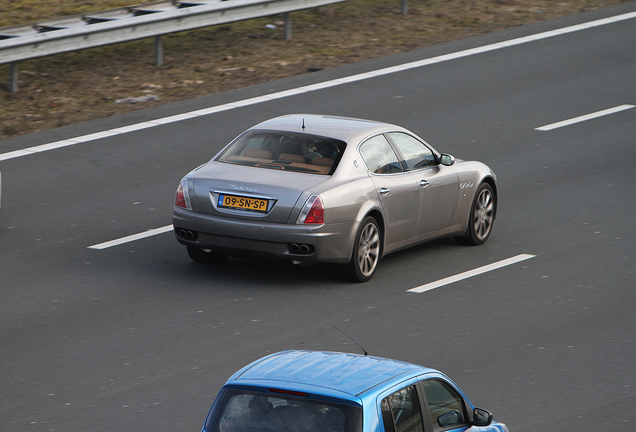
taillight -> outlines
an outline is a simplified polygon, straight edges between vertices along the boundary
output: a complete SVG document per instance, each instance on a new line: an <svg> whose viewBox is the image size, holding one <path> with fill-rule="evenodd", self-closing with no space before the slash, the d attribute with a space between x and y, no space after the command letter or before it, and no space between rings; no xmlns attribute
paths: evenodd
<svg viewBox="0 0 636 432"><path fill-rule="evenodd" d="M186 208L186 205L183 192L183 188L181 184L179 184L176 194L175 202L175 206Z"/></svg>
<svg viewBox="0 0 636 432"><path fill-rule="evenodd" d="M189 194L187 184L187 178L183 178L180 183L177 190L175 200L175 206L187 209L192 210L190 203Z"/></svg>
<svg viewBox="0 0 636 432"><path fill-rule="evenodd" d="M312 195L307 201L300 214L297 221L298 224L325 224L324 213L324 208L323 203L320 197L316 195Z"/></svg>

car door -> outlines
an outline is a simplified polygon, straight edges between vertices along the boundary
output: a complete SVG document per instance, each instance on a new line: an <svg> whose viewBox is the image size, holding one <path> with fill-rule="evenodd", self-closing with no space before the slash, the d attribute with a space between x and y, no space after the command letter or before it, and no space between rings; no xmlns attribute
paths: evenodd
<svg viewBox="0 0 636 432"><path fill-rule="evenodd" d="M401 153L406 164L408 172L412 175L419 188L420 198L420 205L413 236L415 237L446 228L451 225L457 207L458 191L458 176L454 167L441 165L431 148L412 135L402 132L391 132L387 134Z"/></svg>
<svg viewBox="0 0 636 432"><path fill-rule="evenodd" d="M422 407L422 417L424 421L424 431L429 432L503 432L508 430L505 425L492 421L492 415L489 411L474 407L457 386L445 376L438 374L428 374L420 377L417 385Z"/></svg>
<svg viewBox="0 0 636 432"><path fill-rule="evenodd" d="M420 204L420 191L412 175L405 171L403 166L384 134L378 134L364 141L359 147L359 151L369 171L369 175L373 182L376 189L385 214L385 244L388 245L410 239L413 233L418 215Z"/></svg>

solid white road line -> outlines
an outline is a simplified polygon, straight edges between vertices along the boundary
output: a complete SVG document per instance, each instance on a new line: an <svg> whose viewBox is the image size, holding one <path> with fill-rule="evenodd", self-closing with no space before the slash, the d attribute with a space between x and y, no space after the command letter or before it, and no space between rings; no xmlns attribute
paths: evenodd
<svg viewBox="0 0 636 432"><path fill-rule="evenodd" d="M118 239L87 247L91 249L101 250L116 246L141 239L164 233L168 232L173 230L173 225L168 225L163 227L149 230L145 232L128 236Z"/></svg>
<svg viewBox="0 0 636 432"><path fill-rule="evenodd" d="M472 270L461 273L457 275L445 278L431 283L407 290L408 292L421 293L446 285L472 277L523 261L535 257L535 255L525 254L521 254L514 257L510 258Z"/></svg>
<svg viewBox="0 0 636 432"><path fill-rule="evenodd" d="M544 39L636 18L636 12L628 13L541 33L457 52L360 74L270 94L194 111L100 132L0 154L0 161L21 157L108 137L140 130L197 117L230 110L323 89L340 85L404 71L412 69L505 48Z"/></svg>
<svg viewBox="0 0 636 432"><path fill-rule="evenodd" d="M634 108L636 106L626 104L608 109L585 115L555 123L536 128L534 129L541 131L548 131L593 119L600 117L609 115Z"/></svg>

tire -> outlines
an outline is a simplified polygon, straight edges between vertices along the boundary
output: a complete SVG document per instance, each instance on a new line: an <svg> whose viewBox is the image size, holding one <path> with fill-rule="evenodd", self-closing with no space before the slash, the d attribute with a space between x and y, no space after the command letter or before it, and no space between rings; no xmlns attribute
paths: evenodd
<svg viewBox="0 0 636 432"><path fill-rule="evenodd" d="M345 280L356 282L366 282L372 278L376 270L381 254L381 234L379 226L374 217L367 216L361 225L356 237L351 260L345 264L334 264L334 271L336 275Z"/></svg>
<svg viewBox="0 0 636 432"><path fill-rule="evenodd" d="M208 251L195 247L190 246L186 246L189 257L194 261L203 263L222 264L228 259L227 255L220 254L213 251Z"/></svg>
<svg viewBox="0 0 636 432"><path fill-rule="evenodd" d="M482 183L478 189L470 211L468 226L465 234L456 239L462 243L470 245L480 245L486 242L490 235L495 216L496 204L492 187L486 183Z"/></svg>

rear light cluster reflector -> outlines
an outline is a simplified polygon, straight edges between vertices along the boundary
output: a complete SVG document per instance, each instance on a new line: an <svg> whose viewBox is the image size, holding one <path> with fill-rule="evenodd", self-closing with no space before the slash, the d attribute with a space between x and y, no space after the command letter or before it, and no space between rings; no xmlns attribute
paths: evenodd
<svg viewBox="0 0 636 432"><path fill-rule="evenodd" d="M297 223L300 224L325 224L324 211L324 207L323 203L321 199L318 195L312 195L307 201L304 206L298 218Z"/></svg>
<svg viewBox="0 0 636 432"><path fill-rule="evenodd" d="M183 178L180 183L176 192L175 202L175 206L187 209L192 211L190 200L188 187L186 178Z"/></svg>

